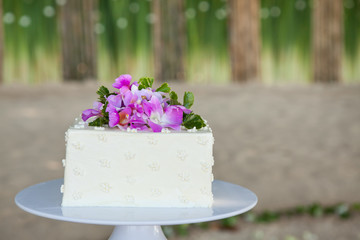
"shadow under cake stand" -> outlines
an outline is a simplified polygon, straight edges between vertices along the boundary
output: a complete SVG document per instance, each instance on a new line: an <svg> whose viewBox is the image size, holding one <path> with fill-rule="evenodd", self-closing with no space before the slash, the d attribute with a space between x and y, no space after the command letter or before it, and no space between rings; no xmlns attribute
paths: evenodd
<svg viewBox="0 0 360 240"><path fill-rule="evenodd" d="M109 239L110 240L137 240L141 239L156 240L166 240L160 225L173 225L204 222L217 220L241 214L253 208L257 202L257 196L249 190L241 186L218 180L213 181L212 189L214 197L214 202L212 208L141 208L131 207L127 208L121 207L61 207L62 195L59 189L63 183L63 179L56 179L31 186L21 191L16 195L15 200L16 204L22 209L32 214L47 218L64 221L91 224L116 226Z"/></svg>

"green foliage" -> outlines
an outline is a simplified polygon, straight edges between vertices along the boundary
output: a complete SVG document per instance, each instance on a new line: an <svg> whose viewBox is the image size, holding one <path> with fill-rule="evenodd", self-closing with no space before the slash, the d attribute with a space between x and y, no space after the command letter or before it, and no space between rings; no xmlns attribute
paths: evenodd
<svg viewBox="0 0 360 240"><path fill-rule="evenodd" d="M353 209L357 211L360 211L360 203L354 203L352 206Z"/></svg>
<svg viewBox="0 0 360 240"><path fill-rule="evenodd" d="M279 213L266 210L267 211L265 211L257 216L257 222L264 223L269 223L274 221L278 219L279 219L280 215Z"/></svg>
<svg viewBox="0 0 360 240"><path fill-rule="evenodd" d="M173 91L172 90L169 94L170 100L169 104L172 105L181 105L180 101L179 103L178 100L178 95Z"/></svg>
<svg viewBox="0 0 360 240"><path fill-rule="evenodd" d="M106 101L106 96L107 98L110 94L110 92L105 86L101 86L101 88L100 86L96 93L99 95L99 102L103 103L104 105Z"/></svg>
<svg viewBox="0 0 360 240"><path fill-rule="evenodd" d="M189 226L191 225L187 224L181 224L183 225L179 225L176 227L176 231L179 236L187 236L189 233Z"/></svg>
<svg viewBox="0 0 360 240"><path fill-rule="evenodd" d="M265 224L273 222L279 220L283 216L290 216L295 217L300 216L304 214L308 214L310 216L318 218L324 216L324 214L333 214L338 216L339 218L344 219L351 217L351 212L360 210L360 203L355 203L351 205L341 203L329 206L323 206L317 203L315 203L308 206L299 206L291 208L278 211L272 211L266 210L262 212L256 213L254 211L250 211L242 215L228 218L213 222L211 224L207 223L198 223L190 225L187 224L173 227L171 226L167 226L168 229L164 229L166 236L171 237L175 235L184 236L188 235L189 229L193 226L198 227L204 229L208 229L210 225L216 228L229 229L234 229L238 223L238 221L242 219L248 222L251 222L255 224ZM296 239L290 235L285 238L288 239ZM262 232L260 235L262 236Z"/></svg>
<svg viewBox="0 0 360 240"><path fill-rule="evenodd" d="M156 89L156 92L159 92L170 93L171 89L168 84L169 83L163 83L160 87Z"/></svg>
<svg viewBox="0 0 360 240"><path fill-rule="evenodd" d="M235 228L238 222L238 218L239 217L236 216L227 218L221 220L221 226L225 228Z"/></svg>
<svg viewBox="0 0 360 240"><path fill-rule="evenodd" d="M340 204L335 207L335 213L340 217L346 219L344 218L349 218L350 216L349 206L345 204Z"/></svg>
<svg viewBox="0 0 360 240"><path fill-rule="evenodd" d="M317 217L321 217L324 213L324 210L323 209L319 204L316 203L314 204L310 206L309 205L308 212L311 216Z"/></svg>
<svg viewBox="0 0 360 240"><path fill-rule="evenodd" d="M183 106L187 108L188 109L190 109L191 105L192 106L194 102L194 96L192 92L186 92L184 93L183 102Z"/></svg>
<svg viewBox="0 0 360 240"><path fill-rule="evenodd" d="M89 123L89 126L95 126L99 127L103 125L103 118L98 118L92 122Z"/></svg>
<svg viewBox="0 0 360 240"><path fill-rule="evenodd" d="M200 228L205 230L209 228L209 223L207 222L202 222L198 223L195 223L194 225Z"/></svg>
<svg viewBox="0 0 360 240"><path fill-rule="evenodd" d="M146 77L142 77L144 78L140 78L139 82L138 80L139 86L138 90L139 88L139 90L148 88L152 88L152 86L154 82L154 78Z"/></svg>
<svg viewBox="0 0 360 240"><path fill-rule="evenodd" d="M169 238L175 236L176 232L175 234L174 227L172 226L162 226L162 229L166 238Z"/></svg>
<svg viewBox="0 0 360 240"><path fill-rule="evenodd" d="M201 128L206 126L205 122L204 121L199 115L195 114L193 112L189 114L184 114L183 121L183 127L184 125L187 129L191 129L195 127L197 129L201 129Z"/></svg>

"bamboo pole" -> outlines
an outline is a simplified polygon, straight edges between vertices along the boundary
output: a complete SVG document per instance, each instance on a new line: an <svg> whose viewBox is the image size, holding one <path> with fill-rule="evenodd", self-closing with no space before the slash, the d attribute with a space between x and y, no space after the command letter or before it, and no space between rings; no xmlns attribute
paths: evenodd
<svg viewBox="0 0 360 240"><path fill-rule="evenodd" d="M4 46L3 23L3 14L2 16L3 10L3 5L2 0L0 0L0 34L0 84L4 83L3 82L3 78L4 72L3 64L4 52L3 54Z"/></svg>
<svg viewBox="0 0 360 240"><path fill-rule="evenodd" d="M156 79L162 81L181 80L185 80L184 64L185 66L185 31L184 4L184 0L153 0L153 11L156 17L153 30L154 43L155 73Z"/></svg>
<svg viewBox="0 0 360 240"><path fill-rule="evenodd" d="M312 41L313 47L313 80L316 82L339 82L341 79L342 66L341 61L342 57L343 35L343 0L314 0L313 19L313 37Z"/></svg>
<svg viewBox="0 0 360 240"><path fill-rule="evenodd" d="M232 80L236 82L256 81L260 79L260 33L259 10L259 0L229 0L230 14L229 30L230 34L230 54L231 62Z"/></svg>
<svg viewBox="0 0 360 240"><path fill-rule="evenodd" d="M94 30L95 16L95 12L97 9L97 0L68 0L61 10L61 26L62 48L62 60L63 78L65 81L74 80L78 81L83 80L96 79L97 75L96 55L96 38Z"/></svg>

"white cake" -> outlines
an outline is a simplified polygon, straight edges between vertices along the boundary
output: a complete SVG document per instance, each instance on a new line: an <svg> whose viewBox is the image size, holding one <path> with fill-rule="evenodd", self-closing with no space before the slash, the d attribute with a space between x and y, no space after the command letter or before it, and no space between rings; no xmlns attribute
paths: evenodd
<svg viewBox="0 0 360 240"><path fill-rule="evenodd" d="M99 127L90 127L82 122L78 122L68 129L67 136L66 158L63 162L65 167L64 187L62 186L63 197L62 206L107 206L130 207L211 207L213 202L213 197L211 189L213 179L212 168L214 163L212 151L214 140L211 130L207 127L194 131L190 130L172 131L167 130L159 133L149 132L137 132Z"/></svg>

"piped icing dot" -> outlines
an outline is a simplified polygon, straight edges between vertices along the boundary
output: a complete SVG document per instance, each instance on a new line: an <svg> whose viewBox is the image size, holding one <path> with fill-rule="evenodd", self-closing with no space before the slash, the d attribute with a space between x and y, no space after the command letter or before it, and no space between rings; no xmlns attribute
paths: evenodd
<svg viewBox="0 0 360 240"><path fill-rule="evenodd" d="M100 190L105 193L109 193L112 188L110 184L108 183L101 183L100 186Z"/></svg>

